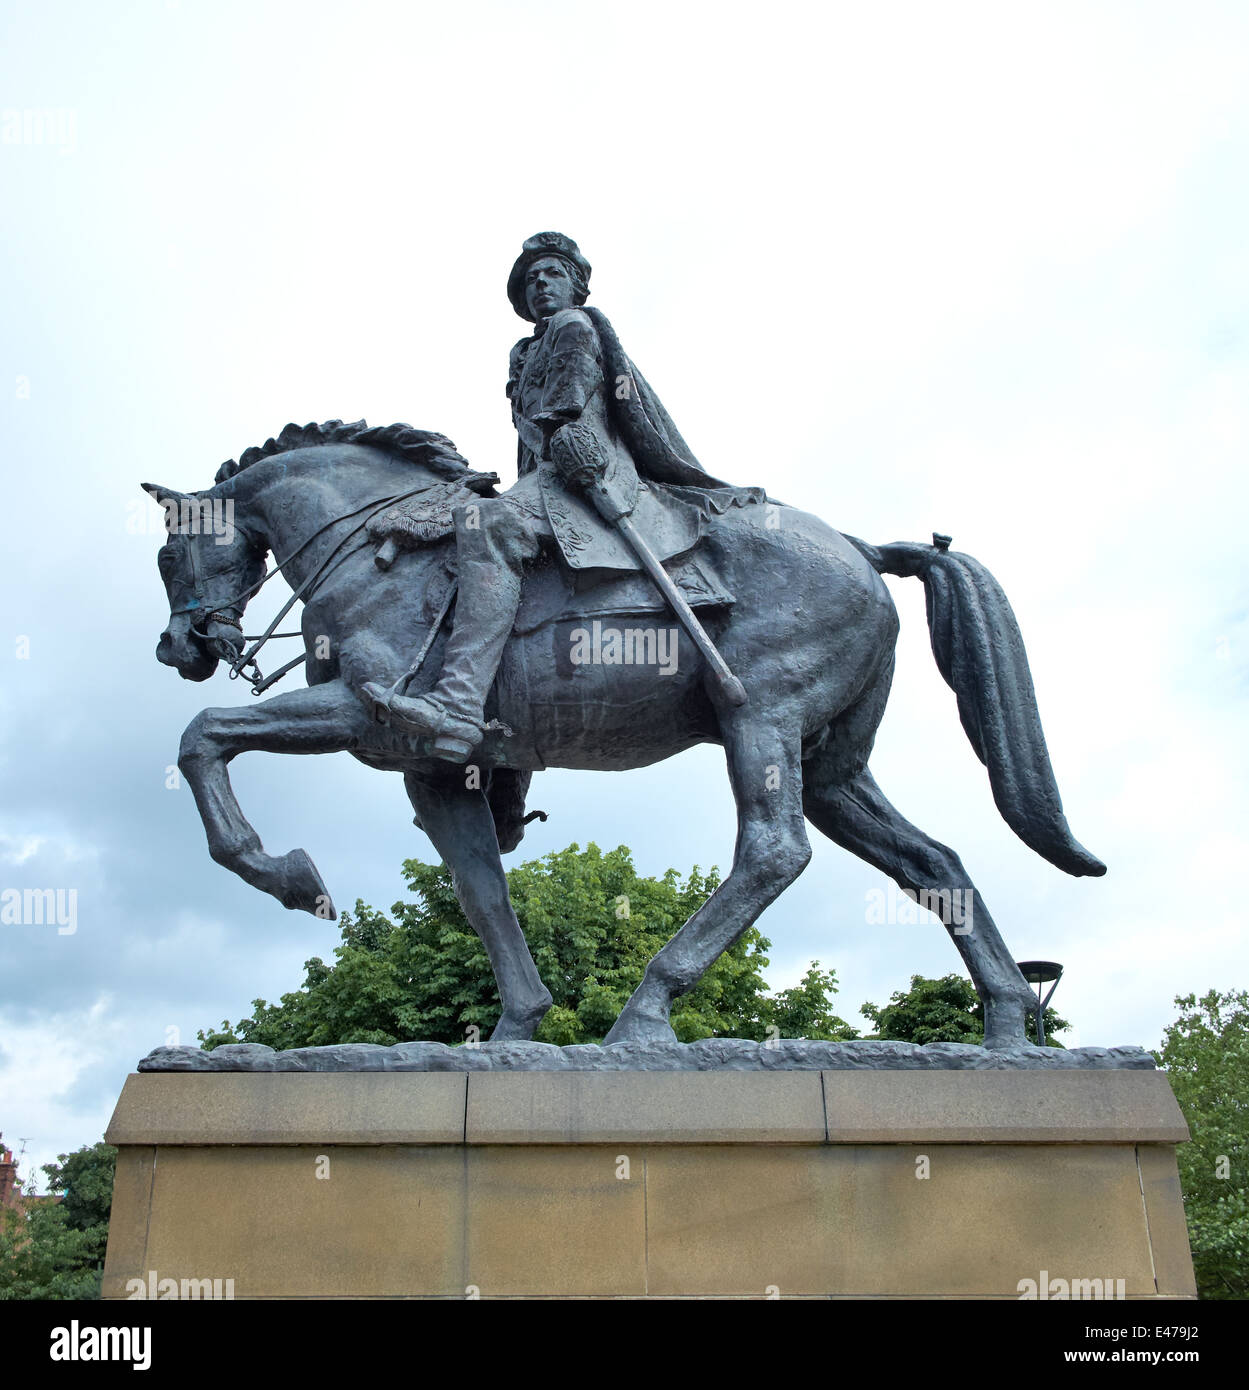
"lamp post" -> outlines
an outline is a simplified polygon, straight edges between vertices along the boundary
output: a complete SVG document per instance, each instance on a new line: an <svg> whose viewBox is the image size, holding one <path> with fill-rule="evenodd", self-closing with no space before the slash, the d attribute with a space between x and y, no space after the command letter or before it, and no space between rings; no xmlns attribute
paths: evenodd
<svg viewBox="0 0 1249 1390"><path fill-rule="evenodd" d="M1063 974L1063 965L1049 961L1027 961L1016 963L1026 982L1037 985L1038 1004L1037 1009L1037 1027L1038 1045L1045 1046L1045 1040L1043 1014ZM1051 987L1042 999L1042 989L1045 984L1052 982Z"/></svg>

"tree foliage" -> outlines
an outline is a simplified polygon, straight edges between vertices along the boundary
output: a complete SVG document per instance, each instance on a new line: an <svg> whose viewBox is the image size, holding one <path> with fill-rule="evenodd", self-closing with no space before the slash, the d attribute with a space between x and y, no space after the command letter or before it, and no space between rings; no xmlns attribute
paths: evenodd
<svg viewBox="0 0 1249 1390"><path fill-rule="evenodd" d="M911 976L911 988L904 992L894 992L888 1005L880 1006L867 1002L859 1011L874 1024L876 1038L911 1042L919 1045L944 1041L977 1044L984 1042L983 1007L969 978L950 974L937 979ZM1045 1015L1046 1046L1063 1047L1054 1035L1071 1027L1048 1006ZM1026 1023L1027 1037L1032 1043L1037 1041L1035 1014L1030 1014Z"/></svg>
<svg viewBox="0 0 1249 1390"><path fill-rule="evenodd" d="M102 1224L107 1225L111 1209L117 1151L113 1146L101 1141L67 1155L61 1154L57 1164L44 1165L43 1170L48 1176L49 1191L61 1198L61 1204L71 1228L86 1231Z"/></svg>
<svg viewBox="0 0 1249 1390"><path fill-rule="evenodd" d="M1246 1124L1249 1119L1249 991L1219 993L1212 990L1199 999L1193 994L1175 997L1181 1016L1165 1030L1159 1056L1190 1129L1191 1142L1177 1146L1181 1185L1199 1294L1208 1299L1249 1299L1249 1196L1246 1191Z"/></svg>
<svg viewBox="0 0 1249 1390"><path fill-rule="evenodd" d="M115 1148L101 1142L58 1157L58 1163L43 1165L52 1195L40 1198L26 1197L17 1209L6 1209L0 1217L0 1300L70 1300L98 1298L106 1249L116 1155Z"/></svg>
<svg viewBox="0 0 1249 1390"><path fill-rule="evenodd" d="M402 866L413 900L394 904L389 917L359 901L342 919L342 942L331 965L318 958L306 961L304 986L272 1004L257 998L250 1018L198 1035L206 1049L230 1042L260 1043L279 1049L361 1041L388 1045L412 1039L462 1043L473 1026L485 1040L501 1013L497 989L485 952L458 905L447 868L412 859ZM684 878L673 868L659 878L638 876L627 847L604 853L593 843L582 850L575 844L509 870L509 893L539 972L555 1001L535 1034L538 1041L564 1045L601 1041L642 977L646 964L719 885L718 872L693 869ZM845 1038L856 1034L831 1011L837 976L813 963L801 983L772 997L763 978L770 943L752 928L673 1006L672 1025L682 1042L711 1036Z"/></svg>

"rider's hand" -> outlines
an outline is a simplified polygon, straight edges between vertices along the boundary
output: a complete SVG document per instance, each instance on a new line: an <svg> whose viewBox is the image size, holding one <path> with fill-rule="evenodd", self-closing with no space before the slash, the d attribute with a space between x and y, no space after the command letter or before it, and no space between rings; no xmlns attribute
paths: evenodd
<svg viewBox="0 0 1249 1390"><path fill-rule="evenodd" d="M606 476L608 460L597 435L589 428L576 422L569 422L557 428L550 437L550 456L560 476L567 484L581 488L589 488Z"/></svg>

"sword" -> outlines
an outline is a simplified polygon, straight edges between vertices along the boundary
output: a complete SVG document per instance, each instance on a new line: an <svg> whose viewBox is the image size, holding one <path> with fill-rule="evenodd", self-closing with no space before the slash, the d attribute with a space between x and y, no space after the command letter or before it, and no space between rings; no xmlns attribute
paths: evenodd
<svg viewBox="0 0 1249 1390"><path fill-rule="evenodd" d="M612 497L603 477L606 462L597 437L586 427L570 423L551 435L550 450L552 460L568 480L583 485L598 513L622 536L692 639L705 661L721 696L731 707L740 707L748 701L746 691L708 635L691 607L629 516L623 512Z"/></svg>

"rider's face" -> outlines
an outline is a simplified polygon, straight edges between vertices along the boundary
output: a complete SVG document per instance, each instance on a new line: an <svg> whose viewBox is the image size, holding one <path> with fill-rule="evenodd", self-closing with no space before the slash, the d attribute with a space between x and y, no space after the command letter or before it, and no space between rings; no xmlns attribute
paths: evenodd
<svg viewBox="0 0 1249 1390"><path fill-rule="evenodd" d="M574 287L566 269L558 257L544 257L533 263L526 273L526 303L535 320L544 319L563 309L574 307Z"/></svg>

